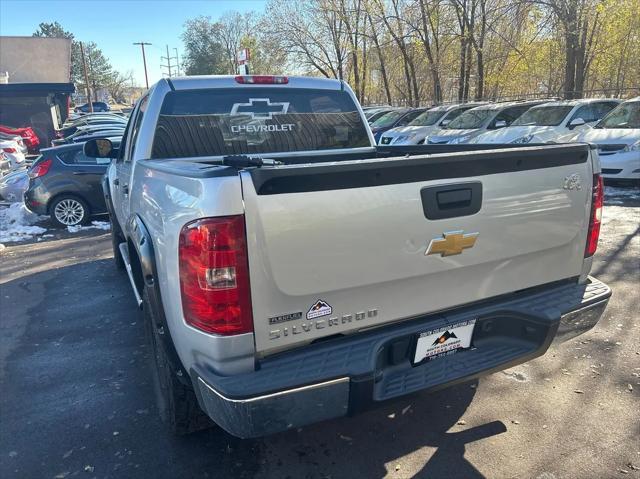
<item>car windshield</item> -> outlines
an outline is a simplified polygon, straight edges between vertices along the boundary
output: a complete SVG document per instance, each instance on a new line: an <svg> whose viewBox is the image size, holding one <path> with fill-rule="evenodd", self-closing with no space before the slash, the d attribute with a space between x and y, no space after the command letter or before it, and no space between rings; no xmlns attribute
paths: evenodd
<svg viewBox="0 0 640 479"><path fill-rule="evenodd" d="M347 92L336 90L284 88L280 87L248 87L178 91L169 92L165 97L157 124L152 147L151 158L170 158L216 156L322 150L363 147L370 145L368 133L355 104Z"/></svg>
<svg viewBox="0 0 640 479"><path fill-rule="evenodd" d="M399 111L392 111L385 114L376 120L371 124L371 128L384 128L392 126L396 121L406 114L407 111L401 110Z"/></svg>
<svg viewBox="0 0 640 479"><path fill-rule="evenodd" d="M495 109L470 109L449 123L445 128L450 129L473 129L482 127L487 121L495 115L496 111Z"/></svg>
<svg viewBox="0 0 640 479"><path fill-rule="evenodd" d="M563 106L544 106L534 107L530 109L512 123L511 126L555 126L559 125L573 108L573 106L567 105Z"/></svg>
<svg viewBox="0 0 640 479"><path fill-rule="evenodd" d="M443 114L443 111L434 110L436 111L427 111L423 113L418 116L407 125L411 126L429 126L434 125Z"/></svg>
<svg viewBox="0 0 640 479"><path fill-rule="evenodd" d="M613 110L602 120L597 124L595 128L640 129L640 101L634 101L621 104Z"/></svg>

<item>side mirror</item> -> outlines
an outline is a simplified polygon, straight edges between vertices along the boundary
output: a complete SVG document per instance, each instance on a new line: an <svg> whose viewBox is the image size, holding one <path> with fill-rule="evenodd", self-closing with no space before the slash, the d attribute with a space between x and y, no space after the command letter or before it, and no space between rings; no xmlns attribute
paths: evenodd
<svg viewBox="0 0 640 479"><path fill-rule="evenodd" d="M574 127L585 125L586 122L581 118L575 118L569 123L569 127L572 128L576 128Z"/></svg>
<svg viewBox="0 0 640 479"><path fill-rule="evenodd" d="M496 129L501 128L503 128L507 126L507 122L504 120L497 120L495 123L495 127Z"/></svg>
<svg viewBox="0 0 640 479"><path fill-rule="evenodd" d="M452 121L450 120L447 119L443 120L440 124L440 126L445 127Z"/></svg>
<svg viewBox="0 0 640 479"><path fill-rule="evenodd" d="M113 145L109 139L94 139L86 142L83 148L85 156L95 158L115 158L117 154L117 149L114 148Z"/></svg>

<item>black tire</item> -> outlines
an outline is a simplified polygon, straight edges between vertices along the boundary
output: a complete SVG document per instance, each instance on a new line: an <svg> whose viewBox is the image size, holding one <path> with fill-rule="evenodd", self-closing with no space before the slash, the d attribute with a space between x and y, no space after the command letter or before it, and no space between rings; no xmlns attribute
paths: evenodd
<svg viewBox="0 0 640 479"><path fill-rule="evenodd" d="M120 270L124 270L125 266L119 247L121 243L126 242L120 231L119 227L110 216L111 231L111 235L112 249L114 258L114 262L116 269Z"/></svg>
<svg viewBox="0 0 640 479"><path fill-rule="evenodd" d="M183 435L209 428L215 425L211 419L200 409L195 393L192 388L180 381L169 360L163 344L163 339L158 329L154 327L153 314L146 292L143 295L143 312L148 344L151 348L151 366L157 405L161 418L174 435Z"/></svg>
<svg viewBox="0 0 640 479"><path fill-rule="evenodd" d="M69 226L74 226L86 224L90 221L90 211L88 205L82 198L72 195L62 195L55 198L51 204L49 210L50 217L53 224L58 227L65 228Z"/></svg>

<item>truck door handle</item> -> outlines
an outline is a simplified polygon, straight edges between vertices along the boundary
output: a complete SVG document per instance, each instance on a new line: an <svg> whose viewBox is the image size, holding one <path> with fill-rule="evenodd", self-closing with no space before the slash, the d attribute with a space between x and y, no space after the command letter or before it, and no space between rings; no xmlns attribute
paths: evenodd
<svg viewBox="0 0 640 479"><path fill-rule="evenodd" d="M420 192L422 201L424 215L428 219L433 220L467 216L475 214L480 210L482 203L482 198L483 194L481 182L466 182L464 183L453 184L421 188Z"/></svg>
<svg viewBox="0 0 640 479"><path fill-rule="evenodd" d="M124 184L122 187L124 196L129 194L129 191L128 184Z"/></svg>
<svg viewBox="0 0 640 479"><path fill-rule="evenodd" d="M71 174L76 175L86 175L91 174L91 172L85 171L75 171Z"/></svg>

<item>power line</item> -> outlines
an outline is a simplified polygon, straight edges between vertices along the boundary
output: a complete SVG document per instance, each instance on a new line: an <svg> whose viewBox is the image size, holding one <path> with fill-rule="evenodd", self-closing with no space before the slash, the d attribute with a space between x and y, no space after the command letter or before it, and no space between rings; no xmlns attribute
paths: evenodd
<svg viewBox="0 0 640 479"><path fill-rule="evenodd" d="M144 67L145 77L146 88L149 89L148 77L147 70L146 60L145 51L145 45L152 45L151 43L145 42L135 42L134 45L140 45L142 50L143 62Z"/></svg>
<svg viewBox="0 0 640 479"><path fill-rule="evenodd" d="M179 62L178 49L176 48L174 48L176 61L176 65L177 75L180 75L180 66Z"/></svg>
<svg viewBox="0 0 640 479"><path fill-rule="evenodd" d="M93 103L91 99L90 92L89 81L88 79L87 68L84 51L83 43L80 41L80 47L83 66L85 82L86 92L87 96L87 100L89 107L89 111L93 114Z"/></svg>
<svg viewBox="0 0 640 479"><path fill-rule="evenodd" d="M167 64L160 64L161 68L167 68L168 72L168 77L172 77L172 66L174 66L171 62L177 58L175 57L170 57L169 53L169 49L168 45L166 45L166 49L167 57L163 56L161 57L161 61L167 60Z"/></svg>

